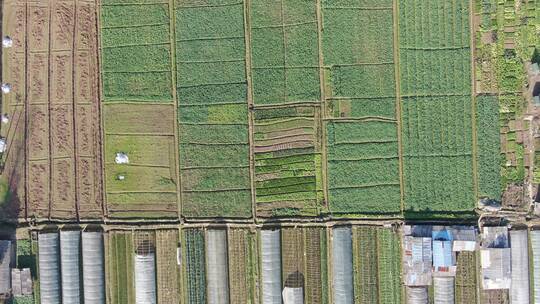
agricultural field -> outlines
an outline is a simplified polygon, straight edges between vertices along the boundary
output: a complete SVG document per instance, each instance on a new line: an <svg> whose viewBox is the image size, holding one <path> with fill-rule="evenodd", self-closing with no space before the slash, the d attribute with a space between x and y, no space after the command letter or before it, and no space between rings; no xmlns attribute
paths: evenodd
<svg viewBox="0 0 540 304"><path fill-rule="evenodd" d="M458 268L457 269L455 283L455 303L460 304L473 303L477 303L477 290L476 253L463 251L458 254L456 263Z"/></svg>
<svg viewBox="0 0 540 304"><path fill-rule="evenodd" d="M285 287L305 287L305 301L309 303L323 303L327 294L323 294L323 282L326 283L328 279L325 272L327 260L322 254L326 249L326 243L324 242L326 238L326 230L319 228L283 228L281 231L281 249L282 271L282 281Z"/></svg>
<svg viewBox="0 0 540 304"><path fill-rule="evenodd" d="M107 288L107 302L113 304L131 303L135 301L134 290L134 246L133 233L130 231L116 231L105 234L105 253Z"/></svg>
<svg viewBox="0 0 540 304"><path fill-rule="evenodd" d="M206 303L206 276L205 253L205 232L203 229L191 228L182 230L183 237L182 240L182 246L185 250L185 254L183 254L183 273L185 285L184 296L185 302L191 304L202 304Z"/></svg>
<svg viewBox="0 0 540 304"><path fill-rule="evenodd" d="M243 303L250 304L255 303L255 278L257 274L255 265L256 253L256 246L257 242L255 234L247 229L228 229L228 249L229 289L230 303Z"/></svg>
<svg viewBox="0 0 540 304"><path fill-rule="evenodd" d="M316 1L283 0L272 2L258 0L250 2L249 29L251 79L253 106L253 150L255 161L255 196L257 217L317 216L322 210L324 199L322 173L320 112L321 96L317 14Z"/></svg>
<svg viewBox="0 0 540 304"><path fill-rule="evenodd" d="M355 303L401 303L402 288L401 283L401 253L400 236L396 233L388 229L369 227L360 227L353 227L353 256L354 278L354 287Z"/></svg>
<svg viewBox="0 0 540 304"><path fill-rule="evenodd" d="M38 2L24 1L8 1L3 4L4 24L3 33L13 37L13 47L3 53L3 80L11 84L13 91L2 103L2 114L10 120L1 129L2 136L8 137L7 150L2 157L4 169L1 181L4 186L4 197L21 218L34 218L39 220L56 219L97 219L102 216L101 189L100 134L99 121L97 53L96 5L94 1L51 1Z"/></svg>
<svg viewBox="0 0 540 304"><path fill-rule="evenodd" d="M178 271L177 256L177 250L180 238L177 230L170 229L166 230L155 230L155 241L157 264L156 271L157 269L157 284L158 304L171 304L178 303L178 299L180 298L180 272Z"/></svg>
<svg viewBox="0 0 540 304"><path fill-rule="evenodd" d="M104 153L106 216L112 218L178 218L178 192L179 180L177 171L176 124L176 112L172 86L173 75L171 49L171 17L169 4L163 3L128 4L118 0L105 0L101 2L100 19L100 35L102 83L102 109L104 141ZM117 153L124 153L128 158L128 163L116 163Z"/></svg>
<svg viewBox="0 0 540 304"><path fill-rule="evenodd" d="M322 37L322 47L324 62L326 113L328 119L325 123L326 127L328 197L330 213L338 214L354 213L366 215L399 215L401 211L396 98L393 17L393 1L369 1L358 8L356 1L322 1L323 32Z"/></svg>
<svg viewBox="0 0 540 304"><path fill-rule="evenodd" d="M246 52L244 26L244 9L243 2L228 0L212 1L213 5L200 5L200 1L190 0L178 0L175 7L176 87L178 105L179 141L183 215L190 218L207 217L249 218L252 214L251 201L250 158L248 116L248 89L246 73Z"/></svg>
<svg viewBox="0 0 540 304"><path fill-rule="evenodd" d="M473 131L474 105L472 97L469 1L462 0L450 3L446 1L424 2L409 0L399 2L399 48L400 58L401 132L403 156L403 181L404 211L406 215L417 216L435 216L439 214L470 212L475 207L476 195L474 165Z"/></svg>

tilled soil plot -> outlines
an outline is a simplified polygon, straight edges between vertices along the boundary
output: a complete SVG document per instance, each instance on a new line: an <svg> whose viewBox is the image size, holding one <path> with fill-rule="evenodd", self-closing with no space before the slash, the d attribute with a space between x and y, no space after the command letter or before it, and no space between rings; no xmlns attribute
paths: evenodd
<svg viewBox="0 0 540 304"><path fill-rule="evenodd" d="M12 118L6 126L2 124L2 136L6 136L10 147L4 158L6 166L3 175L8 181L12 195L8 198L19 200L19 209L27 212L19 212L17 216L40 219L94 219L102 217L101 172L99 117L96 6L94 1L72 0L9 0L4 2L3 13L5 17L3 34L13 38L13 47L5 50L3 54L4 71L4 81L12 84L13 88L2 111ZM25 188L24 179L28 182Z"/></svg>

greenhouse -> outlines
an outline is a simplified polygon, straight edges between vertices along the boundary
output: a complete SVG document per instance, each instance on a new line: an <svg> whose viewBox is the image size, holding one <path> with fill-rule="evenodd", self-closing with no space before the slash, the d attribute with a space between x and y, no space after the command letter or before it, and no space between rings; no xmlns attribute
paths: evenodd
<svg viewBox="0 0 540 304"><path fill-rule="evenodd" d="M77 304L80 303L80 263L79 259L80 251L80 231L60 231L60 249L61 271L62 295L63 303Z"/></svg>
<svg viewBox="0 0 540 304"><path fill-rule="evenodd" d="M510 230L511 258L511 267L512 271L511 276L511 287L510 291L511 303L529 303L529 266L528 243L528 235L527 230Z"/></svg>
<svg viewBox="0 0 540 304"><path fill-rule="evenodd" d="M40 290L41 304L56 304L61 302L60 293L61 295L60 285L59 238L59 233L40 233L38 238L39 260L40 272L39 270Z"/></svg>
<svg viewBox="0 0 540 304"><path fill-rule="evenodd" d="M440 304L454 304L454 277L433 277L434 291L434 295L435 303Z"/></svg>
<svg viewBox="0 0 540 304"><path fill-rule="evenodd" d="M105 288L103 236L101 232L82 232L82 255L83 277L84 303L87 304L105 304Z"/></svg>
<svg viewBox="0 0 540 304"><path fill-rule="evenodd" d="M262 259L261 263L262 267L262 304L282 304L281 293L282 284L281 279L281 257L280 234L279 228L274 230L261 230L260 234L261 236L261 249Z"/></svg>
<svg viewBox="0 0 540 304"><path fill-rule="evenodd" d="M219 230L213 229L207 231L206 246L207 246L206 257L208 269L207 274L207 294L208 304L225 304L229 303L228 267L227 256L227 235L226 230Z"/></svg>
<svg viewBox="0 0 540 304"><path fill-rule="evenodd" d="M407 304L427 304L428 302L428 288L425 286L418 287L418 286L411 287L407 286L406 288L407 300Z"/></svg>
<svg viewBox="0 0 540 304"><path fill-rule="evenodd" d="M155 304L157 299L156 292L156 263L155 246L150 234L151 233L141 233L136 235L136 239L135 244L136 244L134 268L135 278L135 294L136 304Z"/></svg>
<svg viewBox="0 0 540 304"><path fill-rule="evenodd" d="M353 272L352 249L352 232L350 227L339 227L333 229L332 250L333 283L333 304L351 304L354 302L353 291Z"/></svg>

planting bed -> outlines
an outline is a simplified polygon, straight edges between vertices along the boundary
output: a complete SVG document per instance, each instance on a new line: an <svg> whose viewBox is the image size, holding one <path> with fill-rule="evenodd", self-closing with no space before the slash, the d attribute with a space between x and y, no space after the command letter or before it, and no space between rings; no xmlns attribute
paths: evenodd
<svg viewBox="0 0 540 304"><path fill-rule="evenodd" d="M101 217L101 176L99 119L97 53L96 6L94 1L61 1L51 0L38 2L26 1L8 1L3 4L3 12L6 23L3 33L14 37L14 47L3 53L4 81L11 83L13 91L3 103L2 113L10 118L9 123L2 127L2 135L9 137L8 152L4 154L5 167L4 178L9 185L20 210L18 217L34 217L40 219L96 219ZM20 179L23 175L29 181L26 187ZM26 129L27 138L22 137L21 130ZM22 193L25 188L29 192L27 197ZM24 148L23 138L27 143Z"/></svg>
<svg viewBox="0 0 540 304"><path fill-rule="evenodd" d="M175 11L176 69L176 87L178 102L179 140L180 152L180 171L182 183L182 192L183 214L188 217L230 217L245 218L251 216L251 201L248 130L248 105L245 52L244 25L244 7L242 2L234 1L212 1L212 5L201 5L199 1L191 0L183 0L176 3Z"/></svg>

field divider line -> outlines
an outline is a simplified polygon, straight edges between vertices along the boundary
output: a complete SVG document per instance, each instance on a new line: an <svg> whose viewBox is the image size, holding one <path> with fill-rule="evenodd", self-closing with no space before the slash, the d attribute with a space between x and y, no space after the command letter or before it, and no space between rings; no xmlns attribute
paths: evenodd
<svg viewBox="0 0 540 304"><path fill-rule="evenodd" d="M269 104L258 104L253 106L254 111L255 110L262 109L272 109L281 108L300 107L312 107L316 108L321 106L320 101L314 100L303 100L305 101L299 100L301 101L288 102Z"/></svg>
<svg viewBox="0 0 540 304"><path fill-rule="evenodd" d="M119 165L123 168L136 167L156 168L170 168L170 166L168 165L158 165L154 164L136 163L130 163L127 165ZM114 165L117 163L111 162L105 162L106 165Z"/></svg>
<svg viewBox="0 0 540 304"><path fill-rule="evenodd" d="M177 76L176 51L176 23L175 0L168 0L169 16L169 38L171 57L171 87L174 107L173 110L174 122L173 120L174 128L174 159L175 168L174 168L176 180L177 208L177 217L182 225L183 222L182 211L183 211L182 194L182 178L180 170L180 151L179 146L180 142L179 135L179 106L177 90Z"/></svg>
<svg viewBox="0 0 540 304"><path fill-rule="evenodd" d="M103 70L102 69L101 74L142 74L161 73L169 73L172 71L168 70L150 70L132 71L117 71Z"/></svg>
<svg viewBox="0 0 540 304"><path fill-rule="evenodd" d="M470 49L471 71L471 110L472 142L472 164L473 188L475 201L474 203L475 205L479 197L479 187L478 164L477 157L478 159L478 139L477 135L476 112L476 94L475 55L475 43L474 20L475 22L474 13L474 8L473 1L469 0L469 23Z"/></svg>
<svg viewBox="0 0 540 304"><path fill-rule="evenodd" d="M176 135L173 133L138 133L118 132L105 132L104 134L107 136L171 136L171 137Z"/></svg>
<svg viewBox="0 0 540 304"><path fill-rule="evenodd" d="M399 49L400 41L399 37L400 31L399 22L400 18L399 7L399 0L393 0L393 10L392 10L394 22L393 23L393 44L394 42L393 50L395 66L394 67L394 74L396 94L396 116L397 122L396 126L397 131L398 155L398 169L400 193L400 211L401 217L404 217L405 203L405 180L403 154L404 154L403 145L402 131L403 115L401 107L402 100L401 99L401 79L400 75L401 71L400 64L400 54Z"/></svg>
<svg viewBox="0 0 540 304"><path fill-rule="evenodd" d="M184 6L177 6L175 10L189 9L198 8L212 8L219 7L234 6L239 5L244 3L243 1L239 1L239 2L228 3L211 5L202 5Z"/></svg>
<svg viewBox="0 0 540 304"><path fill-rule="evenodd" d="M246 165L242 166L197 166L185 167L181 167L180 169L184 170L188 170L207 169L235 169L250 168L250 166L245 166Z"/></svg>
<svg viewBox="0 0 540 304"><path fill-rule="evenodd" d="M179 144L192 144L197 145L216 146L227 146L244 145L249 145L249 142L230 143L219 143L197 142L179 142Z"/></svg>
<svg viewBox="0 0 540 304"><path fill-rule="evenodd" d="M100 165L102 188L101 192L102 196L102 212L105 222L107 221L109 216L108 209L106 174L106 169L103 161L106 149L106 143L105 124L103 112L106 105L104 89L101 83L102 79L101 67L103 62L102 53L99 51L102 45L101 33L103 28L101 26L101 0L95 0L96 6L96 21L97 45L97 69L100 73L97 73L98 81L97 95L99 100L98 110L99 109L98 117L99 115L100 139L101 144L100 147Z"/></svg>
<svg viewBox="0 0 540 304"><path fill-rule="evenodd" d="M440 157L446 158L461 157L472 157L473 155L472 151L471 153L467 153L449 154L434 154L414 155L410 155L404 154L403 157L410 158L421 158Z"/></svg>
<svg viewBox="0 0 540 304"><path fill-rule="evenodd" d="M301 139L297 140L287 141L275 144L265 144L261 145L259 144L255 144L255 147L258 148L266 148L273 147L277 145L283 145L295 143L304 143L313 144L314 147L315 145L315 139L306 139L304 140ZM283 150L285 150L284 148Z"/></svg>
<svg viewBox="0 0 540 304"><path fill-rule="evenodd" d="M52 129L51 104L51 89L52 71L51 67L53 62L51 54L53 32L52 29L52 25L53 17L52 19L54 5L56 0L48 0L48 39L47 43L48 49L47 55L48 59L48 66L47 93L47 97L48 107L47 111L48 121L48 134L49 150L48 159L49 165L48 196L48 219L51 220L53 192L52 182L53 178L53 168L51 159L51 155L53 144L53 140L51 135L53 134Z"/></svg>
<svg viewBox="0 0 540 304"><path fill-rule="evenodd" d="M396 183L382 183L372 184L368 184L353 186L348 186L334 187L330 187L329 190L351 189L361 189L378 187L395 186L400 186L400 183L398 182L394 182Z"/></svg>
<svg viewBox="0 0 540 304"><path fill-rule="evenodd" d="M176 87L180 89L185 88L192 88L210 86L219 86L226 85L243 84L247 84L247 82L245 81L239 81L235 82L231 82L213 83L195 84L190 85L178 86Z"/></svg>
<svg viewBox="0 0 540 304"><path fill-rule="evenodd" d="M435 51L454 50L468 50L472 48L470 46L466 46L446 47L424 47L404 46L400 46L399 49L402 50L421 51Z"/></svg>
<svg viewBox="0 0 540 304"><path fill-rule="evenodd" d="M102 4L103 7L112 7L119 6L117 7L126 6L147 6L164 5L169 3L167 2L125 2L127 3L122 3L106 4Z"/></svg>
<svg viewBox="0 0 540 304"><path fill-rule="evenodd" d="M329 121L337 123L346 123L351 122L349 123L360 122L368 122L372 121L390 123L397 123L397 120L386 117L378 116L368 116L364 117L346 117L340 118L342 117L326 118L322 120L327 121Z"/></svg>
<svg viewBox="0 0 540 304"><path fill-rule="evenodd" d="M396 95L392 95L390 96L368 96L360 97L362 96L356 97L344 97L338 96L328 97L325 99L330 100L360 100L379 99L387 99L391 98L393 99L397 97Z"/></svg>
<svg viewBox="0 0 540 304"><path fill-rule="evenodd" d="M262 70L269 69L267 70L274 69L281 69L285 70L290 69L319 69L319 66L309 66L311 65L305 66L292 66L286 65L278 66L280 65L276 65L272 66L262 66L252 67L253 70Z"/></svg>
<svg viewBox="0 0 540 304"><path fill-rule="evenodd" d="M323 9L334 10L348 9L353 10L391 10L394 8L392 7L367 7L347 6L325 6L321 8Z"/></svg>
<svg viewBox="0 0 540 304"><path fill-rule="evenodd" d="M101 30L113 29L128 28L150 27L154 26L158 26L167 25L167 23L151 23L149 24L144 24L126 25L108 26L105 27L103 26L100 27ZM103 6L102 4L99 5ZM98 1L100 0L95 0Z"/></svg>
<svg viewBox="0 0 540 304"><path fill-rule="evenodd" d="M303 22L291 23L287 24L285 23L278 25L271 25L255 27L251 27L251 30L265 29L272 28L291 27L317 23L317 21L315 20L313 21L307 21Z"/></svg>
<svg viewBox="0 0 540 304"><path fill-rule="evenodd" d="M301 120L309 122L314 122L315 119L310 117L291 117L293 118L288 118L282 119L278 121L268 122L260 123L256 123L256 126L268 126L278 124L295 121L297 120Z"/></svg>
<svg viewBox="0 0 540 304"><path fill-rule="evenodd" d="M136 99L130 98L129 101L123 100L111 100L103 101L101 104L105 107L109 105L130 105L128 104L135 105L149 105L158 106L156 105L163 106L174 106L173 102L169 100L160 101L144 99Z"/></svg>
<svg viewBox="0 0 540 304"><path fill-rule="evenodd" d="M157 42L155 43L135 44L126 44L120 45L102 46L101 45L100 50L111 49L123 48L132 47L141 47L156 46L169 45L172 43L170 42Z"/></svg>
<svg viewBox="0 0 540 304"><path fill-rule="evenodd" d="M248 127L249 124L247 123L206 123L188 122L183 122L179 124L181 125L194 126L243 126Z"/></svg>
<svg viewBox="0 0 540 304"><path fill-rule="evenodd" d="M262 141L275 140L301 136L311 136L315 137L316 135L315 133L311 132L302 132L303 131L302 129L304 128L299 128L299 130L301 133L296 134L288 135L277 136L267 137L263 139L257 139L255 140L259 142ZM262 133L257 133L260 134Z"/></svg>
<svg viewBox="0 0 540 304"><path fill-rule="evenodd" d="M141 194L146 193L153 194L158 193L156 194L163 193L167 193L176 194L176 191L174 190L161 190L163 191L155 190L129 190L131 191L123 190L119 190L117 191L107 191L107 193L112 194L131 194L129 193L137 194Z"/></svg>
<svg viewBox="0 0 540 304"><path fill-rule="evenodd" d="M215 63L220 63L239 62L244 62L245 60L245 58L241 58L239 59L218 60L202 61L177 61L178 63L187 64L196 64Z"/></svg>
<svg viewBox="0 0 540 304"><path fill-rule="evenodd" d="M350 63L336 64L328 65L324 66L324 68L329 69L336 67L343 67L362 66L370 66L389 65L393 65L396 63L394 62L361 62L359 63Z"/></svg>
<svg viewBox="0 0 540 304"><path fill-rule="evenodd" d="M208 103L182 103L178 105L184 107L195 106L211 106L230 105L243 105L247 102L243 101L234 102L236 101L232 102L226 102Z"/></svg>
<svg viewBox="0 0 540 304"><path fill-rule="evenodd" d="M175 40L175 42L183 42L196 41L215 40L220 40L239 39L245 39L244 36L221 36L223 37L217 36L211 36L209 37L203 37L191 38L187 38L183 39Z"/></svg>
<svg viewBox="0 0 540 304"><path fill-rule="evenodd" d="M382 160L399 159L399 156L397 155L395 156L385 156L371 157L365 158L345 159L330 159L329 162L356 162L363 161L378 160Z"/></svg>
<svg viewBox="0 0 540 304"><path fill-rule="evenodd" d="M203 190L184 189L182 191L185 193L211 193L224 192L243 191L249 191L252 189L248 188L232 188L228 189L221 189Z"/></svg>
<svg viewBox="0 0 540 304"><path fill-rule="evenodd" d="M78 17L77 19L78 0L73 0L73 12L74 16L73 27L73 42L71 53L72 51L72 86L72 120L73 142L74 146L73 153L73 158L75 162L73 167L74 177L74 187L75 209L77 220L80 221L80 212L79 189L79 180L78 176L79 172L78 168L79 160L79 156L78 152L79 148L78 131L78 119L77 121L78 113L78 108L76 102L76 98L77 94L75 85L77 82L76 62L77 56L76 52L77 48L77 33L78 35L77 27Z"/></svg>

